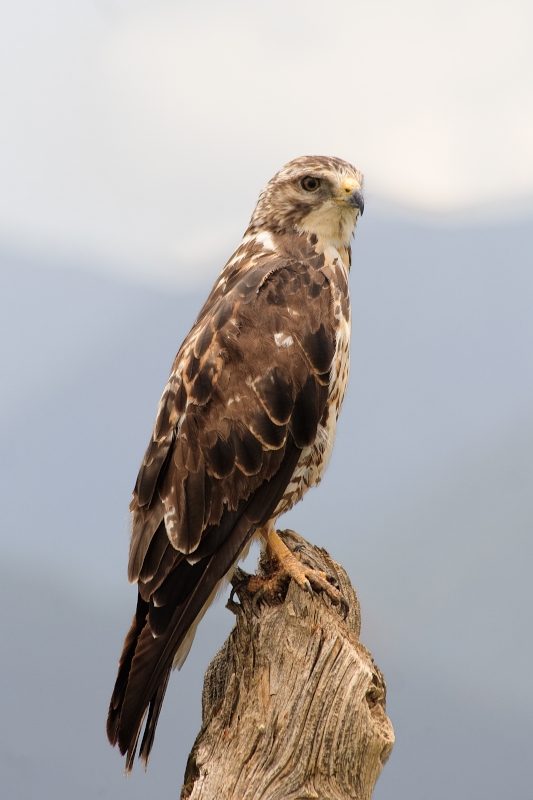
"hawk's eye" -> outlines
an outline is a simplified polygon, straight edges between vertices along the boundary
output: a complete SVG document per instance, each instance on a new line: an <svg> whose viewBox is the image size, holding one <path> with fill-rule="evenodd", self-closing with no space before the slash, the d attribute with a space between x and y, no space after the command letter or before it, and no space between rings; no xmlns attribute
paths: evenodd
<svg viewBox="0 0 533 800"><path fill-rule="evenodd" d="M320 185L320 181L318 178L311 176L305 176L301 181L301 185L304 190L309 192L313 192L317 190Z"/></svg>

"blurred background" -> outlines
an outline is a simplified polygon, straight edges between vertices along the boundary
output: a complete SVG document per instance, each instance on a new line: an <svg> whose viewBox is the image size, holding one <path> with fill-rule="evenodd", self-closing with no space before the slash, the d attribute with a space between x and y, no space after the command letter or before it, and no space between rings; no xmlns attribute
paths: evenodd
<svg viewBox="0 0 533 800"><path fill-rule="evenodd" d="M351 380L330 468L320 488L281 522L326 548L347 569L360 596L363 619L362 639L385 674L396 745L375 790L375 800L461 800L524 797L530 792L533 708L532 692L533 348L533 5L525 0L423 0L218 2L17 0L0 6L0 303L1 581L0 761L2 796L13 800L179 796L186 759L199 728L202 674L234 623L222 600L204 619L187 664L171 680L148 773L138 766L126 782L121 757L105 741L105 718L121 646L134 609L135 589L126 583L128 502L173 357L217 274L241 238L261 187L286 161L303 154L337 154L365 172L366 214L356 230L352 273L353 333Z"/></svg>

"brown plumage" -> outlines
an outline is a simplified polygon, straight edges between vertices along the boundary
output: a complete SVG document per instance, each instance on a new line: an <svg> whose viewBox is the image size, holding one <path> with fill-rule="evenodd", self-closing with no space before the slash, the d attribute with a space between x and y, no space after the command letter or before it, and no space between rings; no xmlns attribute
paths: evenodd
<svg viewBox="0 0 533 800"><path fill-rule="evenodd" d="M139 753L146 765L171 668L184 662L199 620L225 577L230 574L254 535L271 527L279 515L296 503L310 486L319 482L332 449L336 422L348 378L350 315L348 285L350 239L359 213L363 213L362 175L350 165L336 158L304 157L287 164L264 188L243 240L221 274L177 356L159 406L152 437L141 466L130 507L133 517L128 578L138 584L137 610L123 648L107 721L108 738L126 755L126 770L131 770L143 721L147 718Z"/></svg>

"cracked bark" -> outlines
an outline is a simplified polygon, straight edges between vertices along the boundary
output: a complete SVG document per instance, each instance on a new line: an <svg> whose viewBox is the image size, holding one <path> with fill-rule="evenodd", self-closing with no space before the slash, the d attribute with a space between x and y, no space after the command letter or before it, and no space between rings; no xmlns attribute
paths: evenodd
<svg viewBox="0 0 533 800"><path fill-rule="evenodd" d="M311 597L291 581L284 599L275 605L262 605L257 617L246 592L240 592L241 604L228 604L237 616L235 628L207 670L204 681L202 726L188 760L181 800L301 800L314 797L323 800L369 800L380 772L392 749L394 738L393 727L385 712L386 685L368 650L359 641L361 607L345 571L322 549L314 547L291 530L279 533L291 549L302 544L301 560L336 577L351 608L345 621L327 598ZM259 570L268 571L263 560ZM237 570L234 583L243 575Z"/></svg>

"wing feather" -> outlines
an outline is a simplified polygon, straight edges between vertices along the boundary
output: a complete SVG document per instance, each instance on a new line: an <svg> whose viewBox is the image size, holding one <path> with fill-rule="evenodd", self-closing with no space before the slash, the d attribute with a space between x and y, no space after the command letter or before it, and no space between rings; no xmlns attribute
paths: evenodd
<svg viewBox="0 0 533 800"><path fill-rule="evenodd" d="M131 768L143 720L147 719L140 755L147 762L168 678L178 653L224 577L230 571L255 530L265 525L274 513L292 477L302 451L313 444L327 402L329 373L335 350L337 328L329 282L310 253L309 264L259 252L255 249L218 282L177 356L159 408L153 435L140 470L131 506L134 518L128 577L139 584L139 609L126 639L108 718L108 736L127 756L127 770Z"/></svg>

